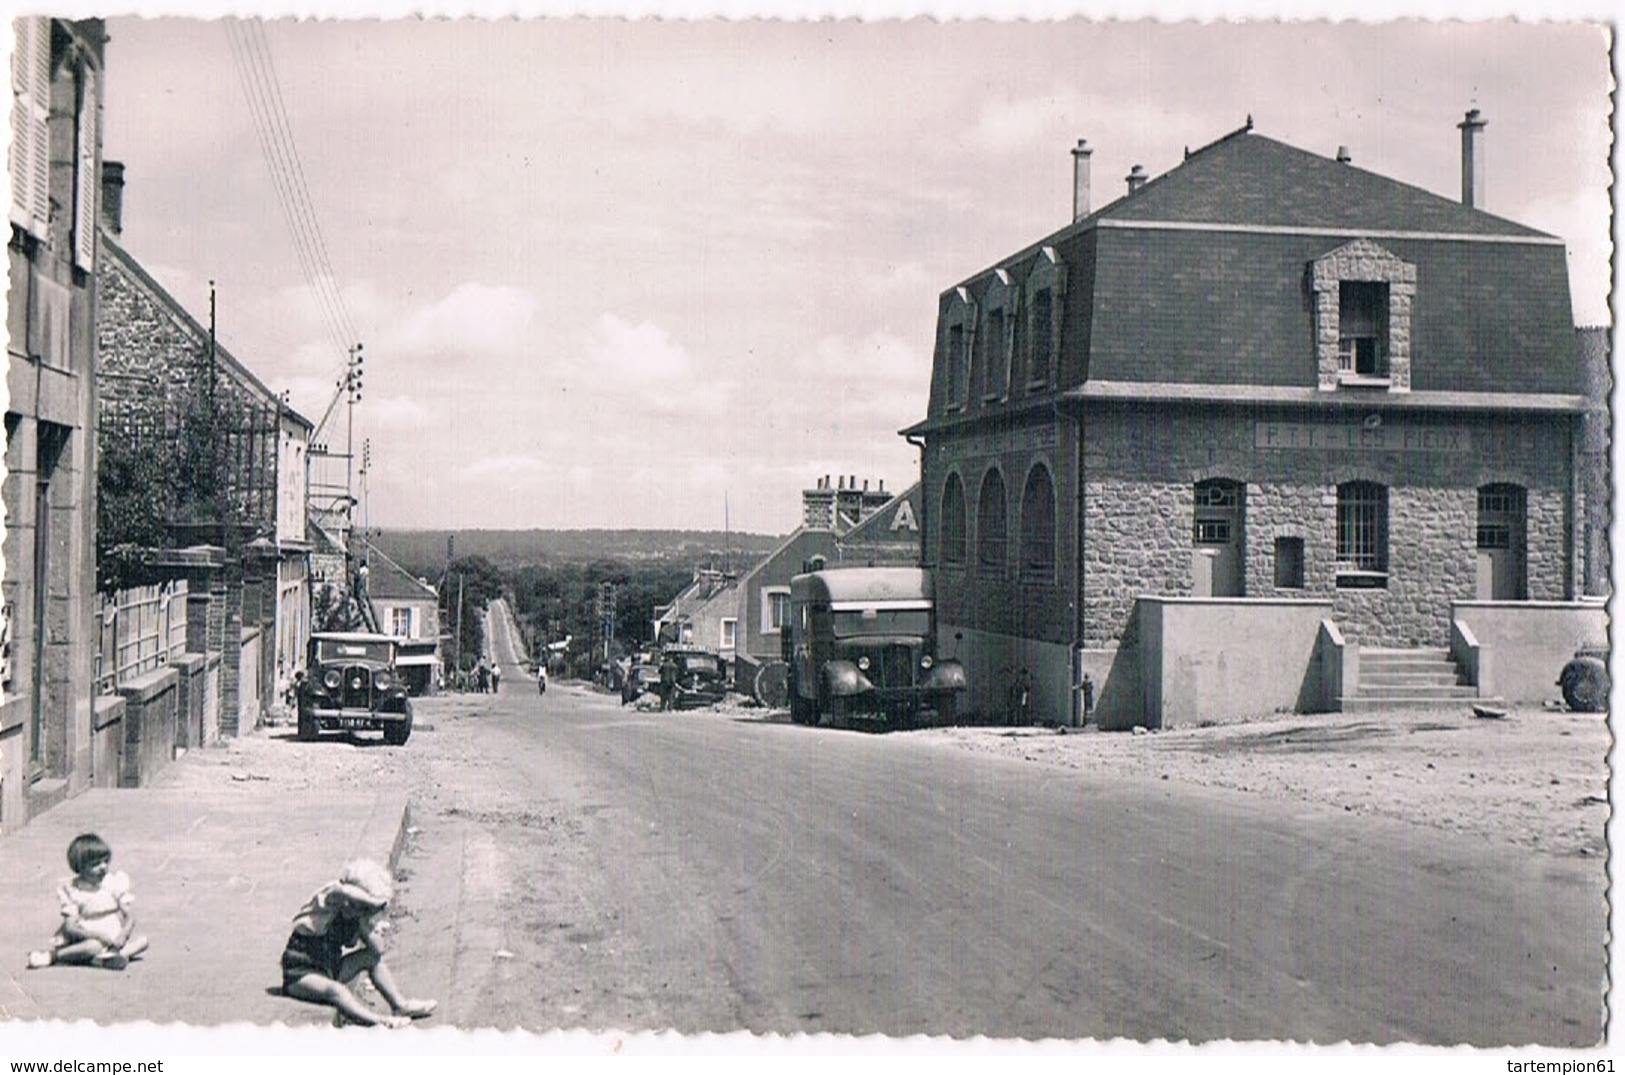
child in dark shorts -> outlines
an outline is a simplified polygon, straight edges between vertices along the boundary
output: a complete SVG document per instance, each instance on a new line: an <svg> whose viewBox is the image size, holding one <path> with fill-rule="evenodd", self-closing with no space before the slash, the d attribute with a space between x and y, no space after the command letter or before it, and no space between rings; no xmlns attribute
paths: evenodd
<svg viewBox="0 0 1625 1075"><path fill-rule="evenodd" d="M374 931L393 894L393 881L387 869L372 860L359 859L346 864L340 878L316 891L294 918L294 925L281 959L284 992L291 997L328 1005L336 1009L339 1021L396 1028L433 1013L436 1001L403 998L394 982ZM364 971L391 1008L391 1014L381 1014L360 1000L349 986Z"/></svg>

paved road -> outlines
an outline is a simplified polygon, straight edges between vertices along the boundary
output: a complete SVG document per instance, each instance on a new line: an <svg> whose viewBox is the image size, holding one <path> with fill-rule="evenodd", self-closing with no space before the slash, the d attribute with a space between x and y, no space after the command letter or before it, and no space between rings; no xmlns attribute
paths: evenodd
<svg viewBox="0 0 1625 1075"><path fill-rule="evenodd" d="M964 1036L1590 1045L1599 1041L1605 961L1602 864L1543 856L1376 820L1145 781L1103 781L904 735L879 736L771 722L749 711L661 714L620 707L613 698L556 683L542 699L531 690L444 700L436 732L412 740L420 832L406 855L408 907L397 952L404 977L447 998L447 1020L461 1026Z"/></svg>

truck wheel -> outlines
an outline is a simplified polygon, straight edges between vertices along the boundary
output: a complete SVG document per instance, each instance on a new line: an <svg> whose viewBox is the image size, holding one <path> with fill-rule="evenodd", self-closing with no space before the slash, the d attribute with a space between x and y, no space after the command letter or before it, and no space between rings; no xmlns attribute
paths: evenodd
<svg viewBox="0 0 1625 1075"><path fill-rule="evenodd" d="M318 736L318 727L313 713L301 709L298 714L297 731L297 738L301 741L314 741Z"/></svg>
<svg viewBox="0 0 1625 1075"><path fill-rule="evenodd" d="M952 692L945 692L938 695L934 701L934 725L938 727L952 726L955 722L956 716L956 695Z"/></svg>
<svg viewBox="0 0 1625 1075"><path fill-rule="evenodd" d="M1563 669L1559 682L1565 702L1571 710L1578 712L1600 712L1607 709L1610 690L1609 675L1605 664L1595 657L1583 656L1572 659Z"/></svg>

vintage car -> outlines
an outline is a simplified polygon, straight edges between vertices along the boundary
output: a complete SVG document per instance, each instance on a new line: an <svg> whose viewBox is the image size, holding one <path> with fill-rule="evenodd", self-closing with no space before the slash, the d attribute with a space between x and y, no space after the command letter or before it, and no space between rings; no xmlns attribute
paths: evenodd
<svg viewBox="0 0 1625 1075"><path fill-rule="evenodd" d="M313 634L309 641L306 666L298 678L298 739L313 740L323 731L381 731L385 742L394 745L405 744L411 732L413 719L407 684L396 669L396 639L386 635L352 632L327 632Z"/></svg>
<svg viewBox="0 0 1625 1075"><path fill-rule="evenodd" d="M714 653L700 649L670 647L663 651L660 659L658 682L653 688L661 697L661 709L674 710L705 707L722 701L726 695L726 670L721 657Z"/></svg>

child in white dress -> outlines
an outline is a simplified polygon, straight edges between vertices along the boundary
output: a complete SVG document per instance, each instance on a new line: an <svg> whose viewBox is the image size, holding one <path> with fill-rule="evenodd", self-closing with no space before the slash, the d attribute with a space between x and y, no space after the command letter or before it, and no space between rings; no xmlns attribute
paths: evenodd
<svg viewBox="0 0 1625 1075"><path fill-rule="evenodd" d="M27 966L35 969L55 964L86 964L120 970L149 947L147 937L135 935L129 877L123 871L110 871L112 850L98 835L86 833L71 840L66 857L75 875L64 880L56 889L63 920L48 949L30 952Z"/></svg>

